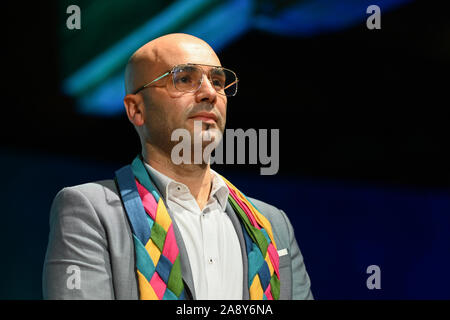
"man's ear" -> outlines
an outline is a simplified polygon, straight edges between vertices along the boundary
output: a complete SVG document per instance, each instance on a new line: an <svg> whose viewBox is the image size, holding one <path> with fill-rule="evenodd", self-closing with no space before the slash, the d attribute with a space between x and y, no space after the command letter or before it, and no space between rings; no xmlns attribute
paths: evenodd
<svg viewBox="0 0 450 320"><path fill-rule="evenodd" d="M123 100L126 111L129 121L138 127L143 125L144 124L145 114L144 115L145 111L143 100L141 96L132 94L127 94L124 98L124 100Z"/></svg>

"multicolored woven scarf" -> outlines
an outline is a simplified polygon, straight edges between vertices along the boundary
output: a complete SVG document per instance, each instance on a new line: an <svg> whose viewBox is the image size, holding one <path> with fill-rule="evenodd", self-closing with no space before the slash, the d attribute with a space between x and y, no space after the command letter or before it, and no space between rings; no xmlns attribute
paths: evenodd
<svg viewBox="0 0 450 320"><path fill-rule="evenodd" d="M246 244L246 248L248 260L248 273L250 300L278 300L280 291L279 257L270 222L257 209L238 189L222 176L222 178L228 186L230 192L228 200L244 226L243 231Z"/></svg>
<svg viewBox="0 0 450 320"><path fill-rule="evenodd" d="M176 242L172 221L163 200L151 179L139 155L131 164L122 168L116 172L116 180L127 215L129 219L133 235L136 258L136 268L139 290L139 298L145 300L174 300L186 298L181 271L179 248ZM231 192L227 199L242 223L248 262L248 283L250 299L255 300L266 300L279 299L280 289L279 258L270 223L244 195L226 179L222 177Z"/></svg>

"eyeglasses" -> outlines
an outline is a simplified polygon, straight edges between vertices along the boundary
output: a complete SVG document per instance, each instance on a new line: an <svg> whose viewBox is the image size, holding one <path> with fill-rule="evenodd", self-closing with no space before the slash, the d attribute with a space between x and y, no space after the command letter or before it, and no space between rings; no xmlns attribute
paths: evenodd
<svg viewBox="0 0 450 320"><path fill-rule="evenodd" d="M203 76L205 73L204 69L199 66L211 67L207 75L211 84L218 93L225 96L235 96L237 92L237 84L239 80L233 71L222 67L202 64L195 64L189 63L187 64L182 64L174 66L171 70L158 77L152 81L137 89L133 94L135 94L148 87L155 82L160 80L168 75L172 74L173 85L178 91L185 92L195 92L200 89L203 81Z"/></svg>

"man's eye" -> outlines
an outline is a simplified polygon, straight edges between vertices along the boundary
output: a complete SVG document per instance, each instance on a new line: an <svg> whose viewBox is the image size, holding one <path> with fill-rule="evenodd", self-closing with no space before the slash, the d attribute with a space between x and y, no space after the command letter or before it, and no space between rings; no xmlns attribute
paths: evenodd
<svg viewBox="0 0 450 320"><path fill-rule="evenodd" d="M182 83L190 83L192 80L190 76L182 76L177 78L177 82Z"/></svg>
<svg viewBox="0 0 450 320"><path fill-rule="evenodd" d="M224 86L224 81L223 81L219 79L213 79L213 85L218 88L223 88Z"/></svg>

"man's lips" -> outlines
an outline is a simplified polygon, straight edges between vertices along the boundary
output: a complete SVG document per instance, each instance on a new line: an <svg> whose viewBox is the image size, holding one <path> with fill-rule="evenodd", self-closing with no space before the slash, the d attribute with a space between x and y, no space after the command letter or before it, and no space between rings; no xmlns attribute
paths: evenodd
<svg viewBox="0 0 450 320"><path fill-rule="evenodd" d="M206 122L215 122L217 121L217 117L214 113L202 112L189 117L189 118L195 120Z"/></svg>

